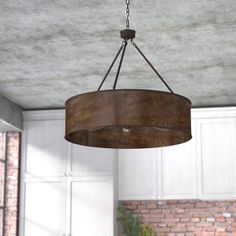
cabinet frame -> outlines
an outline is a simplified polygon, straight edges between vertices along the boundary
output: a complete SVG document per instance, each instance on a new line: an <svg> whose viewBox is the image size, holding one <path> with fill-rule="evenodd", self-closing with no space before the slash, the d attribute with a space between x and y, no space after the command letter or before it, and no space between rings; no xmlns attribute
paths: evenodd
<svg viewBox="0 0 236 236"><path fill-rule="evenodd" d="M64 157L66 161L62 167L63 171L57 176L33 176L27 175L26 171L27 153L27 126L28 122L32 122L55 121L64 122L65 116L65 110L48 110L44 111L31 111L23 112L24 122L24 128L22 136L22 153L21 170L22 170L20 178L20 197L19 228L19 235L24 236L25 226L24 228L25 220L25 209L26 183L45 183L63 181L65 188L65 192L64 227L63 225L64 231L61 236L71 236L70 226L71 222L70 213L70 205L71 201L70 190L70 184L74 181L81 181L85 182L98 181L112 181L113 187L113 205L116 205L115 201L117 200L115 196L116 192L114 187L117 183L117 179L112 177L116 175L116 168L115 164L117 161L117 151L113 150L111 161L111 169L107 172L92 172L80 175L73 175L70 170L72 157L72 144L68 143L65 144ZM113 222L116 221L116 211L113 207ZM117 224L113 223L113 227L114 235L116 235L116 225Z"/></svg>

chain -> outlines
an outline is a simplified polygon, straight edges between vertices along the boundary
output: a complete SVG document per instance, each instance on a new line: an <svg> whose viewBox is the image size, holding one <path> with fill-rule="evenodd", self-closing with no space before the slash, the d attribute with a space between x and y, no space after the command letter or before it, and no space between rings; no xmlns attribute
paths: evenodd
<svg viewBox="0 0 236 236"><path fill-rule="evenodd" d="M130 27L130 10L129 6L130 4L130 0L126 0L126 29L129 29Z"/></svg>

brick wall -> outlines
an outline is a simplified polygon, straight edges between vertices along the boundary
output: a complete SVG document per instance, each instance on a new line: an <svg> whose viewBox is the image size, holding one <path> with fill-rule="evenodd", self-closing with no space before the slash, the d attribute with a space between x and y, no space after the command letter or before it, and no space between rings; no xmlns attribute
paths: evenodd
<svg viewBox="0 0 236 236"><path fill-rule="evenodd" d="M3 198L4 182L4 163L3 163L0 161L0 236L2 233L2 229L3 225L2 227L3 219L3 211L2 207L3 203ZM4 139L4 135L0 132L0 160L1 160L3 160L5 155L4 154L4 143L5 143Z"/></svg>
<svg viewBox="0 0 236 236"><path fill-rule="evenodd" d="M20 134L18 133L8 133L7 136L7 167L6 188L6 200L5 204L6 208L5 217L5 236L16 236L17 234L17 229L18 207L18 182L19 168L20 138Z"/></svg>
<svg viewBox="0 0 236 236"><path fill-rule="evenodd" d="M4 165L1 161L0 163L0 205L2 205L3 201L3 194L4 178ZM0 132L0 160L3 160L4 158L4 148L5 138L4 140L5 136L4 137L3 133ZM0 214L2 214L1 212ZM1 226L0 228L1 230Z"/></svg>
<svg viewBox="0 0 236 236"><path fill-rule="evenodd" d="M181 200L177 201L172 200L168 201L124 201L123 204L126 208L138 215L142 222L151 224L155 232L155 236L236 236L236 201L211 201Z"/></svg>

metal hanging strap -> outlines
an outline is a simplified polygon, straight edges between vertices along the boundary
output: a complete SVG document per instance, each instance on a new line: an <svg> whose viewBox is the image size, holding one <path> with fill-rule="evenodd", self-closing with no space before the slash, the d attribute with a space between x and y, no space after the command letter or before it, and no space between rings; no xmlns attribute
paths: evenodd
<svg viewBox="0 0 236 236"><path fill-rule="evenodd" d="M113 66L121 52L122 51L122 53L115 80L113 86L113 91L114 89L115 91L118 80L118 79L123 61L126 49L128 42L128 40L130 40L132 44L137 50L159 78L162 82L172 94L174 94L173 90L170 87L159 73L154 67L151 63L142 52L139 48L133 41L133 40L135 36L135 31L130 29L129 30L130 21L129 23L130 11L129 7L130 3L130 0L125 0L126 2L126 30L121 31L121 38L125 39L124 40L114 59L107 72L97 90L97 91L101 91L100 90L103 85Z"/></svg>
<svg viewBox="0 0 236 236"><path fill-rule="evenodd" d="M124 57L127 45L127 41L124 41L123 43L124 47L122 53L122 54L119 65L116 76L113 87L113 91L114 89L115 91L117 83L120 72L121 67L123 62Z"/></svg>
<svg viewBox="0 0 236 236"><path fill-rule="evenodd" d="M115 57L108 70L99 86L97 90L97 91L101 91L100 90L104 83L111 70L119 55L124 47L124 43L123 42Z"/></svg>
<svg viewBox="0 0 236 236"><path fill-rule="evenodd" d="M142 52L136 44L132 41L131 42L132 44L137 50L149 65L160 79L167 88L172 94L174 94L173 90L172 90L168 84L167 84L163 78L159 73L150 62Z"/></svg>

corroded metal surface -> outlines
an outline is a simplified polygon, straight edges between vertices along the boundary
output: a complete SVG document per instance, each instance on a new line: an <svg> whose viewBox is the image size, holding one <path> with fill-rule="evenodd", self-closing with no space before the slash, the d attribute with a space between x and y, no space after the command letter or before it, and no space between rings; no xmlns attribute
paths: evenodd
<svg viewBox="0 0 236 236"><path fill-rule="evenodd" d="M167 146L182 143L191 139L191 114L190 116L191 103L188 99L182 96L165 92L150 90L121 89L123 90L109 90L87 93L75 96L66 101L66 132L65 139L73 143L88 146L111 148L146 148Z"/></svg>

